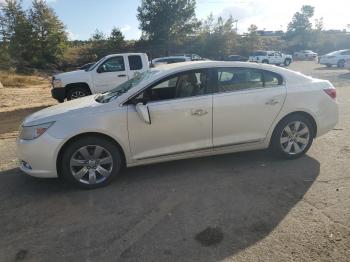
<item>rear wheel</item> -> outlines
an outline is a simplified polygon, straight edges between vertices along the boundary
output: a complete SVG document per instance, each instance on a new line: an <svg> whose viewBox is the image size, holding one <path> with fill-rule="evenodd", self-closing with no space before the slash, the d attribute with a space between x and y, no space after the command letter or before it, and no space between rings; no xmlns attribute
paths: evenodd
<svg viewBox="0 0 350 262"><path fill-rule="evenodd" d="M313 141L314 135L314 129L309 119L301 115L291 115L280 122L275 129L272 138L270 148L274 154L280 157L287 159L294 159L299 157L305 154L311 146Z"/></svg>
<svg viewBox="0 0 350 262"><path fill-rule="evenodd" d="M343 68L345 65L345 60L340 60L339 62L338 60L337 67L339 68Z"/></svg>
<svg viewBox="0 0 350 262"><path fill-rule="evenodd" d="M105 186L111 182L118 174L122 166L121 154L118 147L105 138L96 136L92 136L90 137L84 137L72 142L65 151L62 158L62 176L70 182L82 188L91 189Z"/></svg>
<svg viewBox="0 0 350 262"><path fill-rule="evenodd" d="M262 62L262 63L269 64L269 61L266 59L265 58Z"/></svg>

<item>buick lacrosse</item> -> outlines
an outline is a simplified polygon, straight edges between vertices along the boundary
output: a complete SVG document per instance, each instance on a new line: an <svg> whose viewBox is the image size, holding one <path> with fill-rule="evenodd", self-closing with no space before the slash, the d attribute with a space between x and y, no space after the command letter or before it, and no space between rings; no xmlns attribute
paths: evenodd
<svg viewBox="0 0 350 262"><path fill-rule="evenodd" d="M203 156L269 148L276 155L286 159L294 159L306 153L315 138L320 136L331 130L338 122L338 106L336 100L336 90L329 81L315 79L293 71L270 65L240 62L225 62L201 61L166 65L137 74L126 82L111 90L102 94L82 98L41 110L27 117L22 124L17 142L21 170L32 176L49 178L62 177L84 188L94 188L106 185L125 167Z"/></svg>

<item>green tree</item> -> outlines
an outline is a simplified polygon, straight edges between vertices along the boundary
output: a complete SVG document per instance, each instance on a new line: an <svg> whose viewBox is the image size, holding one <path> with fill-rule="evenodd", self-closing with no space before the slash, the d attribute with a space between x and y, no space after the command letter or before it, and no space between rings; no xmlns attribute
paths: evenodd
<svg viewBox="0 0 350 262"><path fill-rule="evenodd" d="M305 5L301 8L300 12L296 12L293 17L291 22L288 25L286 37L290 41L290 45L295 49L308 49L312 40L312 34L309 32L312 32L312 24L310 21L314 14L314 7L309 5Z"/></svg>
<svg viewBox="0 0 350 262"><path fill-rule="evenodd" d="M33 51L35 55L35 59L34 64L37 66L42 67L48 63L56 64L60 62L65 50L67 42L67 33L64 25L59 19L55 13L53 9L50 8L44 0L33 0L32 7L29 11L29 20L33 28L34 44L33 42L34 47Z"/></svg>
<svg viewBox="0 0 350 262"><path fill-rule="evenodd" d="M115 27L116 28L113 28L109 37L108 38L108 48L110 51L111 52L119 52L124 50L126 44L123 33L122 33L120 29Z"/></svg>
<svg viewBox="0 0 350 262"><path fill-rule="evenodd" d="M140 28L143 34L143 37L159 46L163 46L165 50L165 54L169 52L170 47L172 43L178 44L184 41L186 37L194 33L198 27L199 23L195 16L195 12L196 0L142 0L141 6L138 7L137 12L138 12L137 17L140 23Z"/></svg>
<svg viewBox="0 0 350 262"><path fill-rule="evenodd" d="M24 68L29 66L32 59L32 27L27 17L25 12L22 8L21 1L13 0L6 0L4 4L1 9L0 19L1 37L2 42L1 49L1 57L9 62L12 60L14 65L20 70Z"/></svg>

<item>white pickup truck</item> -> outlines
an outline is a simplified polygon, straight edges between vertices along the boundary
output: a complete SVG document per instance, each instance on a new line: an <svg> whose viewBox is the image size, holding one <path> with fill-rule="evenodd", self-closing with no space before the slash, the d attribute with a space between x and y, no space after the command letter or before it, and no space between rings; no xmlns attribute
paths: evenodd
<svg viewBox="0 0 350 262"><path fill-rule="evenodd" d="M65 99L70 100L89 95L107 91L115 87L133 77L136 72L143 72L149 68L149 63L147 55L143 53L124 53L122 54L115 54L106 56L87 69L58 74L52 77L52 97L60 102L64 102Z"/></svg>
<svg viewBox="0 0 350 262"><path fill-rule="evenodd" d="M279 65L284 64L285 66L289 66L292 63L293 59L291 55L289 55L276 51L256 51L249 56L249 61L252 62L262 63Z"/></svg>

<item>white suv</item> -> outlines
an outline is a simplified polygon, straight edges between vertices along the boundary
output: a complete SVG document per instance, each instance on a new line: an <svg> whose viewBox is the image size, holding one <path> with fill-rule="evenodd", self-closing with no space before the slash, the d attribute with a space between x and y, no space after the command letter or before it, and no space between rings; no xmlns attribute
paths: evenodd
<svg viewBox="0 0 350 262"><path fill-rule="evenodd" d="M343 68L347 59L350 59L350 49L346 49L348 50L343 50L335 51L325 55L321 56L319 60L319 63L328 67L335 65L340 68Z"/></svg>
<svg viewBox="0 0 350 262"><path fill-rule="evenodd" d="M292 63L293 59L291 55L289 55L276 51L256 51L249 56L249 61L252 62L262 63L279 65L284 64L285 66L289 66Z"/></svg>

